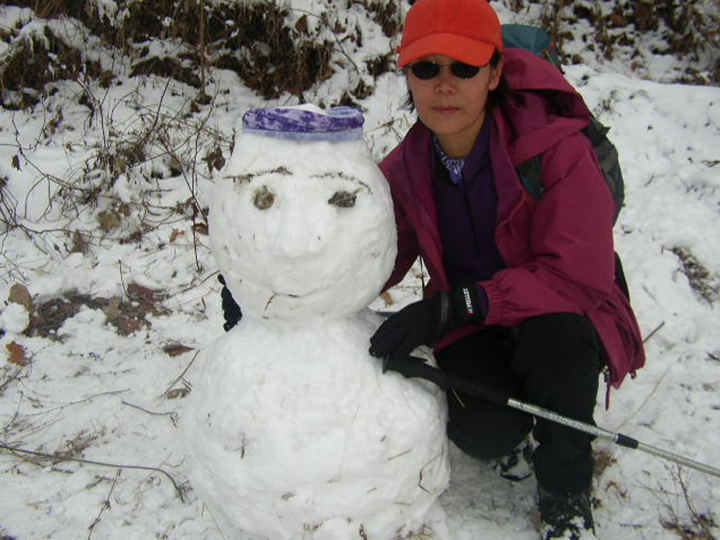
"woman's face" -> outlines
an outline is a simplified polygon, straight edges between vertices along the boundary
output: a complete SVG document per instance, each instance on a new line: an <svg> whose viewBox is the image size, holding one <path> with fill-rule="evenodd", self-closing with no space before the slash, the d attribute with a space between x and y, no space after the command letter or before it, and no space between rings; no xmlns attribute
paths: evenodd
<svg viewBox="0 0 720 540"><path fill-rule="evenodd" d="M453 158L465 157L470 152L484 121L489 91L497 89L502 69L502 60L495 68L489 65L482 67L477 75L468 79L459 78L452 74L449 65L457 60L441 55L432 55L411 63L406 70L406 79L419 117L423 124L435 133L444 151ZM410 68L415 62L428 61L442 65L438 74L431 79L423 80L414 75Z"/></svg>

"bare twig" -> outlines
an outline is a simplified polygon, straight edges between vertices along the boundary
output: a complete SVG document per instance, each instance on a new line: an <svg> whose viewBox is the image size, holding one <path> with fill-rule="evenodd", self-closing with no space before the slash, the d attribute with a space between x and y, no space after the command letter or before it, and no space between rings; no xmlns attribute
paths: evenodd
<svg viewBox="0 0 720 540"><path fill-rule="evenodd" d="M193 357L189 363L179 376L169 385L160 397L165 396L169 390L173 388L177 382L181 380L193 364L197 357L200 351L196 351Z"/></svg>
<svg viewBox="0 0 720 540"><path fill-rule="evenodd" d="M221 527L210 508L203 504L203 510L208 512L210 516L216 527L217 532L219 532L223 539L227 540L227 536L224 533Z"/></svg>
<svg viewBox="0 0 720 540"><path fill-rule="evenodd" d="M121 287L125 296L129 298L129 294L127 288L125 284L124 279L122 264L122 260L118 260L118 265L120 281Z"/></svg>
<svg viewBox="0 0 720 540"><path fill-rule="evenodd" d="M77 400L70 402L64 403L55 407L49 409L27 414L27 416L32 416L48 414L48 413L64 409L64 408L88 402L96 398L106 396L112 396L121 394L129 391L129 389L125 389L123 390L118 390L102 392L100 393L91 395L82 399Z"/></svg>
<svg viewBox="0 0 720 540"><path fill-rule="evenodd" d="M140 406L122 400L121 403L123 404L137 409L148 414L156 416L172 416L177 413L171 411L169 412L159 412L151 411Z"/></svg>
<svg viewBox="0 0 720 540"><path fill-rule="evenodd" d="M716 540L716 536L712 532L717 526L712 512L706 513L701 513L697 510L689 492L689 487L680 467L674 469L668 468L668 470L679 489L679 493L672 494L663 487L658 491L669 499L662 503L668 513L669 518L661 518L660 522L663 528L677 534L683 539ZM689 514L689 521L680 516L678 510L670 497L684 500Z"/></svg>
<svg viewBox="0 0 720 540"><path fill-rule="evenodd" d="M192 283L191 285L184 289L180 290L181 295L182 294L195 289L200 285L204 283L210 279L215 277L216 276L221 272L217 271L213 271L196 283Z"/></svg>
<svg viewBox="0 0 720 540"><path fill-rule="evenodd" d="M627 417L619 424L618 429L628 424L646 405L650 399L652 397L657 393L660 386L663 382L673 364L670 364L665 370L662 375L658 378L653 387L650 393L645 397L640 405L636 407L634 412Z"/></svg>
<svg viewBox="0 0 720 540"><path fill-rule="evenodd" d="M160 473L168 478L174 487L178 496L182 502L187 502L184 491L171 474L161 468L147 466L112 463L58 455L24 449L0 443L0 449L15 455L27 455L50 460L56 463L65 462L66 461L111 468L133 470L141 470Z"/></svg>
<svg viewBox="0 0 720 540"><path fill-rule="evenodd" d="M110 508L110 498L115 487L122 470L121 469L117 471L107 496L103 503L99 512L92 524L89 527L87 539L90 540L95 527L100 523L101 517L105 510Z"/></svg>
<svg viewBox="0 0 720 540"><path fill-rule="evenodd" d="M21 378L21 373L25 367L19 365L16 369L5 368L12 371L5 380L0 382L0 396L2 396L5 390L12 382Z"/></svg>
<svg viewBox="0 0 720 540"><path fill-rule="evenodd" d="M659 325L648 334L643 341L644 344L648 342L653 336L663 328L666 323L664 322L666 321L662 321Z"/></svg>
<svg viewBox="0 0 720 540"><path fill-rule="evenodd" d="M177 427L178 421L178 416L177 412L172 411L166 412L154 412L134 404L127 402L123 400L121 403L128 406L135 408L141 411L154 416L169 416L172 424L175 427Z"/></svg>
<svg viewBox="0 0 720 540"><path fill-rule="evenodd" d="M159 120L161 116L161 109L164 103L165 97L169 88L171 80L172 79L168 78L164 87L160 98L158 102L153 122L149 130L147 130L145 137L146 144L149 140L149 139L153 134L156 130Z"/></svg>

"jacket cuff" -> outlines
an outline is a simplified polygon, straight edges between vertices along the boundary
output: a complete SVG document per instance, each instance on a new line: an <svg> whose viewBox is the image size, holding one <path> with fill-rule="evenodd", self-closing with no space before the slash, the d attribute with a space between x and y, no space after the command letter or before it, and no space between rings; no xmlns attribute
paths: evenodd
<svg viewBox="0 0 720 540"><path fill-rule="evenodd" d="M487 293L484 287L480 285L475 286L478 297L478 304L480 308L483 320L487 317L489 308L489 302Z"/></svg>

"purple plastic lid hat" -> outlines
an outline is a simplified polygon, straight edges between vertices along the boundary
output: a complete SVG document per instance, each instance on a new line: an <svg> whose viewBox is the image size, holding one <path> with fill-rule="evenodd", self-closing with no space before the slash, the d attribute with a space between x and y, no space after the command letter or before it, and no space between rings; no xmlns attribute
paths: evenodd
<svg viewBox="0 0 720 540"><path fill-rule="evenodd" d="M362 139L364 118L362 112L357 108L345 106L333 107L325 110L313 105L302 105L297 107L255 108L249 110L243 115L242 122L244 131L262 136L291 140L306 141L346 141Z"/></svg>

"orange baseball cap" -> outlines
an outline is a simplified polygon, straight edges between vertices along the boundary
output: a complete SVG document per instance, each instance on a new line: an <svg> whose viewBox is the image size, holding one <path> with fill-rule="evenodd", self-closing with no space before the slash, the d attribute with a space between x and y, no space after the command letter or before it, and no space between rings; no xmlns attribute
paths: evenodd
<svg viewBox="0 0 720 540"><path fill-rule="evenodd" d="M482 66L488 63L495 50L502 51L503 47L500 20L487 0L417 0L406 16L401 44L396 48L399 55L398 66L402 67L415 60L431 55L443 55L471 65Z"/></svg>

